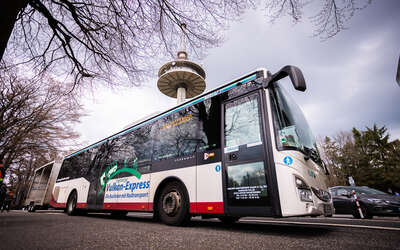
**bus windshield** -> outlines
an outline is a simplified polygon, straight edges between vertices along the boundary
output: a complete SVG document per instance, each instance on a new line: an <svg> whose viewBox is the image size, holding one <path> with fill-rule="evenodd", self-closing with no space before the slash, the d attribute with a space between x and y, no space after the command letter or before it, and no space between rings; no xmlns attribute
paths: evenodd
<svg viewBox="0 0 400 250"><path fill-rule="evenodd" d="M318 153L314 137L302 111L292 98L283 88L280 83L276 82L272 84L272 87L270 93L271 98L273 119L275 132L276 142L279 150L292 149L298 150L310 156L316 163L320 163L319 153Z"/></svg>

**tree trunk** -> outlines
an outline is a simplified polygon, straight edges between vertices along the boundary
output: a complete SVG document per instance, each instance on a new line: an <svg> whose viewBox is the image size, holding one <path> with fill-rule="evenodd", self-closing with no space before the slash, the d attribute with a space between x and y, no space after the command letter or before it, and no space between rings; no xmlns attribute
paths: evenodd
<svg viewBox="0 0 400 250"><path fill-rule="evenodd" d="M17 17L21 10L23 10L28 4L29 0L5 0L4 2L3 0L0 10L0 31L1 29L0 36L0 61L3 57L3 55L15 24Z"/></svg>

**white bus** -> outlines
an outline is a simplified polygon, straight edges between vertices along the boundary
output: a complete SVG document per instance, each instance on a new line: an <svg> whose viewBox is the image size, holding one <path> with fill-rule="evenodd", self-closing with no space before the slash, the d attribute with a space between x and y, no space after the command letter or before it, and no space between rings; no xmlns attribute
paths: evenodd
<svg viewBox="0 0 400 250"><path fill-rule="evenodd" d="M116 215L123 215L130 211L153 212L154 216L169 225L181 225L189 221L191 216L215 217L224 222L234 222L244 216L270 216L275 217L332 215L333 206L326 182L328 172L320 160L311 131L301 110L285 91L278 80L289 75L295 89L303 91L307 88L301 70L293 66L286 66L273 76L265 69L258 70L148 119L96 143L65 157L54 189L51 203L53 207L65 209L69 215L76 214L79 210L109 212Z"/></svg>

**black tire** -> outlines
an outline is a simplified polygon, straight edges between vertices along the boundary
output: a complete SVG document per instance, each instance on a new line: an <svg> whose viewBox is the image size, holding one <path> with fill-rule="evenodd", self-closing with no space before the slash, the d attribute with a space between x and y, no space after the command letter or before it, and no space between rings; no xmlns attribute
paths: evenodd
<svg viewBox="0 0 400 250"><path fill-rule="evenodd" d="M189 206L189 201L188 196L186 190L182 184L178 182L170 182L162 189L161 193L158 198L157 205L157 210L160 220L166 224L176 226L181 226L186 224L190 221Z"/></svg>
<svg viewBox="0 0 400 250"><path fill-rule="evenodd" d="M68 215L72 216L77 215L77 211L76 207L77 203L77 194L74 190L70 195L67 202L66 211Z"/></svg>
<svg viewBox="0 0 400 250"><path fill-rule="evenodd" d="M366 207L362 204L360 204L360 206L364 219L372 219L373 217L373 215L369 212L368 211ZM353 213L353 217L359 219L362 217L360 215L358 209L357 207Z"/></svg>
<svg viewBox="0 0 400 250"><path fill-rule="evenodd" d="M222 222L226 224L232 224L236 222L241 218L239 217L228 216L224 216L222 217L218 217L218 219Z"/></svg>
<svg viewBox="0 0 400 250"><path fill-rule="evenodd" d="M29 206L28 204L28 212L35 212L36 209L34 204L30 204Z"/></svg>
<svg viewBox="0 0 400 250"><path fill-rule="evenodd" d="M364 205L361 205L361 209L363 213L364 217L364 219L372 219L373 217L373 216L367 209Z"/></svg>

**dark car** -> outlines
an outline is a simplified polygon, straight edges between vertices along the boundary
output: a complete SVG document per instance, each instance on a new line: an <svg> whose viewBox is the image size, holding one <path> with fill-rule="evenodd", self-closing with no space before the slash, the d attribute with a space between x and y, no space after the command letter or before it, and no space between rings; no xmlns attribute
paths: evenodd
<svg viewBox="0 0 400 250"><path fill-rule="evenodd" d="M356 218L361 218L356 205L355 198L353 197L352 190L356 192L364 218L371 219L374 215L379 216L400 216L400 197L396 196L371 188L364 186L338 186L329 188L332 195L333 203L335 210L335 214L352 214Z"/></svg>

